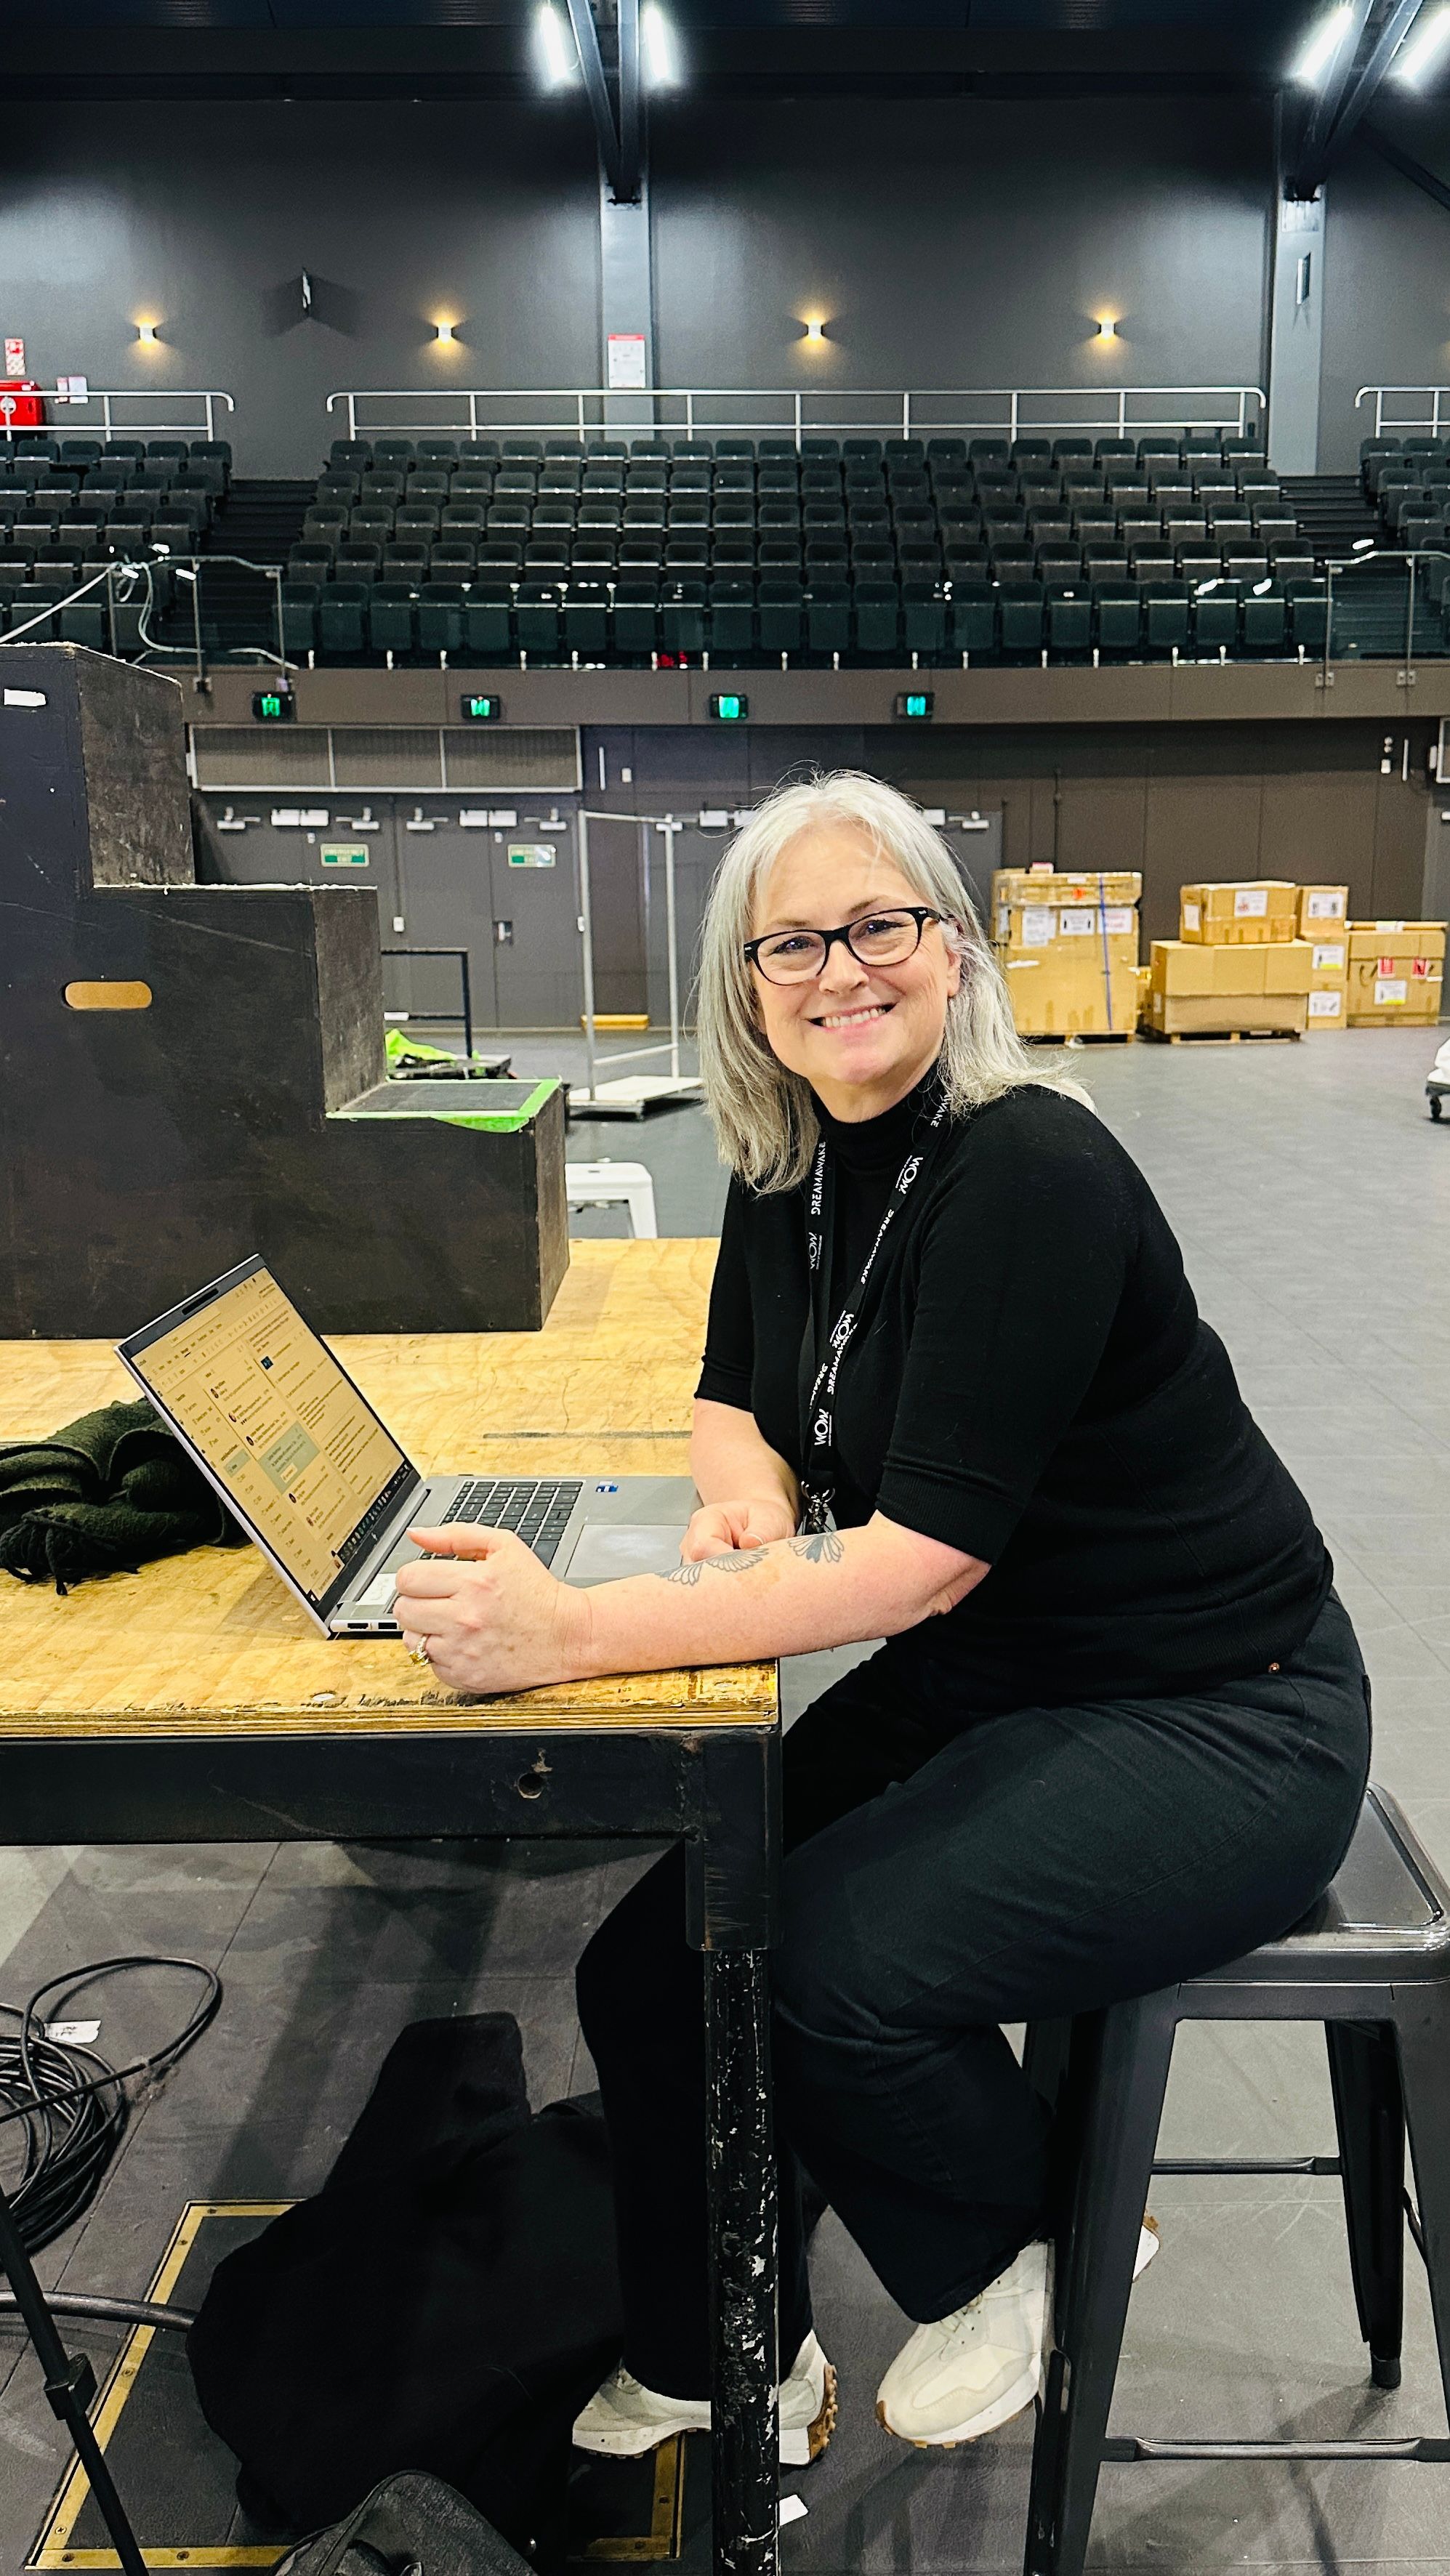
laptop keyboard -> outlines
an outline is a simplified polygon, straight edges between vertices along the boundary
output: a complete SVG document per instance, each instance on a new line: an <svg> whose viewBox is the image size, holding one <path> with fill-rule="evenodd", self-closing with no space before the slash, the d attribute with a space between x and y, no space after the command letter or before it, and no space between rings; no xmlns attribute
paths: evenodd
<svg viewBox="0 0 1450 2576"><path fill-rule="evenodd" d="M477 1479L465 1484L443 1517L444 1524L460 1521L507 1529L517 1533L546 1566L551 1564L582 1488L582 1480L557 1481Z"/></svg>

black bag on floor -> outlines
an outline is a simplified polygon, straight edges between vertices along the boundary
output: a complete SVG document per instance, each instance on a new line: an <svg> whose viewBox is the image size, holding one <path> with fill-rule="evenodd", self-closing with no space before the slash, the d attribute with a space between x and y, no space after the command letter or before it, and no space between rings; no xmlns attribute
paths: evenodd
<svg viewBox="0 0 1450 2576"><path fill-rule="evenodd" d="M390 2050L370 2099L321 2193L284 2214L217 2267L187 2344L202 2413L294 2532L339 2521L390 2471L426 2471L446 2480L518 2546L548 2562L561 2555L571 2422L619 2357L622 2330L606 2137L597 2105L562 2101L530 2115L517 2024L504 2014L412 2025Z"/></svg>
<svg viewBox="0 0 1450 2576"><path fill-rule="evenodd" d="M427 2475L404 2473L382 2481L343 2522L303 2541L282 2560L272 2576L529 2576L524 2561L467 2502L444 2483Z"/></svg>

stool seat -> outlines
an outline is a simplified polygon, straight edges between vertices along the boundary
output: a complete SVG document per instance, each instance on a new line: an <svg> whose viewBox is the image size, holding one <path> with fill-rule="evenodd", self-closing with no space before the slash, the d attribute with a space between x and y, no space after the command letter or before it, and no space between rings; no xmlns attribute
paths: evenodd
<svg viewBox="0 0 1450 2576"><path fill-rule="evenodd" d="M1071 2206L1058 2229L1054 2313L1034 2452L1025 2562L1027 2576L1082 2576L1102 2460L1387 2459L1450 2462L1450 2441L1440 2435L1381 2441L1255 2442L1106 2435L1139 2236L1152 2174L1329 2174L1342 2178L1352 2291L1376 2386L1400 2383L1405 2224L1428 2273L1443 2391L1450 2408L1450 1890L1390 1794L1371 1785L1344 1860L1324 1896L1287 1934L1223 1968L1073 2021L1031 2026L1024 2061L1033 2084L1054 2103L1071 2173ZM1339 2146L1338 2156L1156 2160L1156 2144L1178 2023L1195 2019L1324 2023ZM1406 2138L1414 2161L1415 2203L1405 2193Z"/></svg>

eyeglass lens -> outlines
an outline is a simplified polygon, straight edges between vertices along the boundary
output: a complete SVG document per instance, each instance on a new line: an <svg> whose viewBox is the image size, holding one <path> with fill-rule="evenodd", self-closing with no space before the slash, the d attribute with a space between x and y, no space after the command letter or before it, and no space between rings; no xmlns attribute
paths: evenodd
<svg viewBox="0 0 1450 2576"><path fill-rule="evenodd" d="M910 912L883 912L850 924L846 941L858 961L869 966L887 966L904 961L919 945L922 927ZM756 960L768 979L782 984L810 980L822 971L828 944L820 932L800 930L780 934L761 943Z"/></svg>

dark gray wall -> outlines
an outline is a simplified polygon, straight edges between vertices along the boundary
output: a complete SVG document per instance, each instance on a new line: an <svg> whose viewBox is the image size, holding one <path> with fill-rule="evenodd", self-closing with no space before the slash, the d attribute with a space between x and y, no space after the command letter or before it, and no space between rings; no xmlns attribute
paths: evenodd
<svg viewBox="0 0 1450 2576"><path fill-rule="evenodd" d="M1261 382L1270 127L1263 106L1229 101L959 101L674 105L655 113L653 195L660 381L710 386ZM243 473L310 473L326 445L323 398L339 386L571 386L598 381L597 193L589 130L577 105L391 103L27 107L0 171L0 328L24 336L31 373L85 372L95 385L222 386L237 395L236 443ZM800 315L826 312L831 340L818 361L803 352ZM1121 345L1094 350L1094 316L1121 316ZM456 315L460 339L451 356L436 348L432 318ZM134 334L141 316L159 320L163 346L144 356ZM297 282L305 267L316 285L315 315L302 319Z"/></svg>
<svg viewBox="0 0 1450 2576"><path fill-rule="evenodd" d="M1324 472L1349 471L1357 460L1360 440L1374 430L1372 406L1356 414L1353 397L1366 384L1432 385L1450 383L1450 213L1361 142L1354 144L1326 188L1326 287L1321 380L1320 463ZM1385 100L1376 104L1375 121L1400 148L1443 178L1450 181L1450 104L1441 99L1416 106Z"/></svg>
<svg viewBox="0 0 1450 2576"><path fill-rule="evenodd" d="M657 324L662 382L682 384L898 386L1260 383L1272 153L1269 111L1263 103L957 100L788 101L733 111L678 108L656 119L653 148ZM826 349L805 355L800 322L812 310L828 317ZM1122 342L1110 350L1092 345L1096 318L1121 317Z"/></svg>
<svg viewBox="0 0 1450 2576"><path fill-rule="evenodd" d="M594 381L598 367L597 188L583 122L486 108L396 102L29 107L12 136L0 172L0 329L24 337L30 374L86 373L94 386L220 388L236 395L238 465L245 474L312 473L331 436L322 405L339 386L562 385ZM461 338L451 354L437 348L431 321L455 317ZM138 318L158 320L163 345L146 354L135 339ZM315 283L314 317L302 319L298 281L305 268Z"/></svg>

